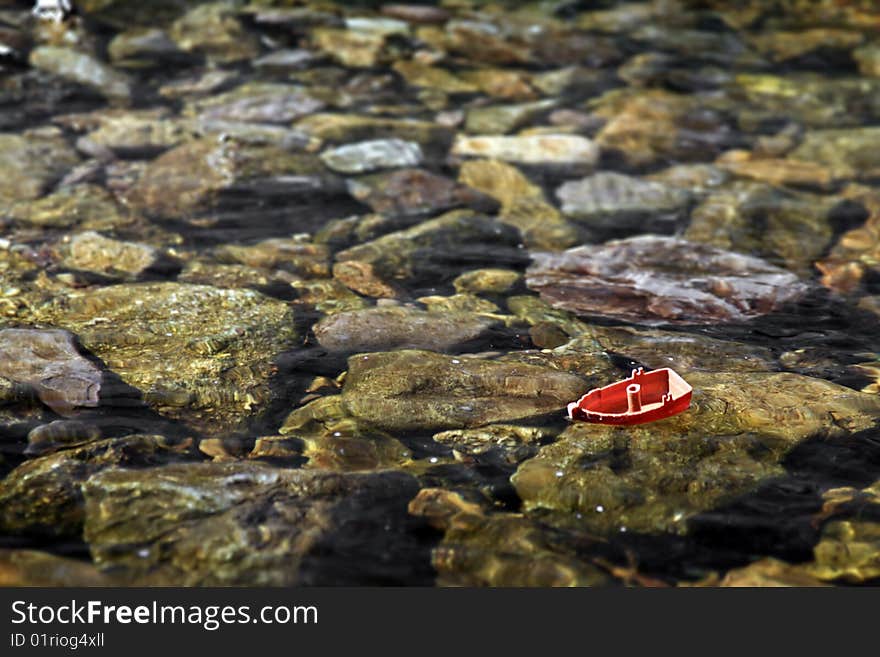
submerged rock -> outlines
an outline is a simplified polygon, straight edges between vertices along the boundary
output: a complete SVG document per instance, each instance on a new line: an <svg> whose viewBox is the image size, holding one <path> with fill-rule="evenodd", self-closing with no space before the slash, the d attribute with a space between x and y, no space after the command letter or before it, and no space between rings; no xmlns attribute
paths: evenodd
<svg viewBox="0 0 880 657"><path fill-rule="evenodd" d="M386 35L379 32L360 31L332 28L318 28L312 31L311 37L317 49L328 55L341 64L353 68L371 68L383 61L387 61L385 54Z"/></svg>
<svg viewBox="0 0 880 657"><path fill-rule="evenodd" d="M832 226L829 217L833 207L840 202L839 198L829 199L806 193L792 194L766 185L753 183L736 183L710 194L692 213L690 224L684 234L685 239L739 252L758 255L773 263L794 271L811 273L813 261L824 252L832 235Z"/></svg>
<svg viewBox="0 0 880 657"><path fill-rule="evenodd" d="M117 66L135 67L156 65L165 62L174 62L182 59L183 53L169 36L165 30L155 27L138 27L117 34L108 44L107 51L110 58Z"/></svg>
<svg viewBox="0 0 880 657"><path fill-rule="evenodd" d="M429 281L435 286L454 276L474 262L483 262L488 257L500 264L521 263L523 256L517 246L519 239L518 232L496 220L467 211L454 211L404 230L394 232L337 253L333 271L335 277L356 290L372 296L378 284L384 286L384 292L375 296L395 295L392 290L396 284L407 281ZM365 280L371 284L369 288L362 287Z"/></svg>
<svg viewBox="0 0 880 657"><path fill-rule="evenodd" d="M251 193L266 196L307 192L314 196L333 185L319 159L312 154L292 153L275 146L258 146L205 138L184 143L168 151L149 163L143 173L127 194L127 199L134 207L152 215L170 218L191 217L216 211L222 207L222 193L227 192L233 196Z"/></svg>
<svg viewBox="0 0 880 657"><path fill-rule="evenodd" d="M768 557L754 562L744 567L728 571L721 580L717 582L717 586L724 587L809 587L826 586L821 581L809 573L808 567L801 565L793 565L774 558ZM709 584L716 585L716 581Z"/></svg>
<svg viewBox="0 0 880 657"><path fill-rule="evenodd" d="M578 422L564 431L557 442L542 448L536 457L522 464L512 480L527 509L550 509L568 514L582 513L582 524L611 534L621 530L647 532L686 532L688 518L747 492L784 473L781 462L788 450L807 438L846 436L873 426L880 400L825 381L788 373L690 373L687 380L695 387L691 409L679 415L654 423L632 427L614 427Z"/></svg>
<svg viewBox="0 0 880 657"><path fill-rule="evenodd" d="M557 101L549 99L534 102L510 105L498 105L472 108L467 112L465 124L465 128L468 132L476 134L504 134L512 131L532 121L542 114L550 111L557 105Z"/></svg>
<svg viewBox="0 0 880 657"><path fill-rule="evenodd" d="M295 127L316 138L324 141L348 144L352 142L382 139L398 139L419 143L422 147L435 146L446 146L452 139L453 134L450 128L433 122L410 119L400 119L349 114L315 113L296 122Z"/></svg>
<svg viewBox="0 0 880 657"><path fill-rule="evenodd" d="M695 371L709 372L728 371L746 372L753 371L772 371L778 369L771 351L764 347L725 340L714 339L697 333L669 331L621 326L617 327L590 325L584 334L567 342L556 351L563 353L570 353L599 351L625 357L635 365L653 369L670 367L680 373Z"/></svg>
<svg viewBox="0 0 880 657"><path fill-rule="evenodd" d="M181 442L154 435L132 435L93 442L29 460L20 465L0 482L0 528L7 533L58 536L78 536L81 532L84 513L81 485L93 474L113 466L140 467L180 460L185 457L190 445L188 441Z"/></svg>
<svg viewBox="0 0 880 657"><path fill-rule="evenodd" d="M218 121L286 124L296 119L310 114L324 108L323 102L309 95L304 88L292 85L272 83L250 82L224 93L193 101L185 109L185 115L197 116L206 121Z"/></svg>
<svg viewBox="0 0 880 657"><path fill-rule="evenodd" d="M279 430L282 439L261 438L261 452L272 453L272 445L279 445L284 441L297 440L303 444L301 454L309 459L305 467L337 471L360 471L399 467L410 462L413 454L406 446L388 434L371 427L349 415L340 395L330 395L313 401L289 414Z"/></svg>
<svg viewBox="0 0 880 657"><path fill-rule="evenodd" d="M64 330L4 329L0 331L0 376L34 387L40 400L59 414L69 415L77 408L98 406L101 386L102 373L92 362L81 355L73 335Z"/></svg>
<svg viewBox="0 0 880 657"><path fill-rule="evenodd" d="M64 48L52 46L41 46L31 52L29 60L33 67L50 72L68 80L96 89L110 100L122 103L128 103L132 97L131 82L128 76L89 55L70 48Z"/></svg>
<svg viewBox="0 0 880 657"><path fill-rule="evenodd" d="M656 89L617 92L616 89L596 101L595 116L608 120L596 137L596 142L604 151L613 152L630 166L641 167L665 161L693 161L709 159L733 142L734 138L719 114L700 106L698 98Z"/></svg>
<svg viewBox="0 0 880 657"><path fill-rule="evenodd" d="M507 463L515 464L535 455L539 445L556 436L558 432L550 429L504 424L493 424L485 427L474 429L455 429L441 432L433 435L434 441L451 447L457 454L472 457L488 454L497 454Z"/></svg>
<svg viewBox="0 0 880 657"><path fill-rule="evenodd" d="M370 206L375 212L393 216L432 213L464 206L483 211L492 211L496 206L493 200L474 190L452 180L421 169L404 169L390 173L378 174L347 181L349 192L357 200Z"/></svg>
<svg viewBox="0 0 880 657"><path fill-rule="evenodd" d="M432 66L416 61L399 61L393 65L394 70L402 76L409 85L416 87L424 87L434 90L438 90L448 94L463 94L474 93L479 90L475 85L460 78L456 75L440 67Z"/></svg>
<svg viewBox="0 0 880 657"><path fill-rule="evenodd" d="M388 168L395 168L416 167L422 163L423 155L420 147L417 143L396 139L366 141L342 146L325 151L321 156L322 161L331 169L340 173L351 174L365 173Z"/></svg>
<svg viewBox="0 0 880 657"><path fill-rule="evenodd" d="M113 580L99 571L93 564L76 559L63 557L35 550L0 549L0 587L105 587L113 585Z"/></svg>
<svg viewBox="0 0 880 657"><path fill-rule="evenodd" d="M83 184L68 187L64 187L35 201L23 201L16 203L9 208L8 215L10 219L21 224L49 229L78 227L96 229L109 229L130 223L135 219L119 205L111 193L99 186L90 184Z"/></svg>
<svg viewBox="0 0 880 657"><path fill-rule="evenodd" d="M790 153L789 157L794 160L817 163L828 167L835 178L856 178L870 180L880 175L880 158L878 154L880 147L880 127L868 126L866 127L817 130L807 132L802 143Z"/></svg>
<svg viewBox="0 0 880 657"><path fill-rule="evenodd" d="M228 63L251 59L257 56L260 50L257 38L246 31L236 16L235 8L227 2L201 4L193 8L170 25L169 35L181 50L205 56L209 60L219 63Z"/></svg>
<svg viewBox="0 0 880 657"><path fill-rule="evenodd" d="M815 562L809 566L810 573L823 580L839 580L856 583L870 581L880 577L880 522L855 519L829 522L824 528L819 542L814 548Z"/></svg>
<svg viewBox="0 0 880 657"><path fill-rule="evenodd" d="M185 415L189 422L204 423L205 430L215 433L230 429L270 397L268 381L272 373L271 359L294 343L295 335L293 314L286 304L251 290L218 288L177 283L117 285L70 295L57 300L47 314L56 324L75 330L84 345L129 385L141 390L147 402L171 416Z"/></svg>
<svg viewBox="0 0 880 657"><path fill-rule="evenodd" d="M246 246L235 244L229 244L218 248L215 252L222 259L230 258L245 265L264 269L292 271L305 276L329 276L329 252L326 246L309 242L295 238L272 238Z"/></svg>
<svg viewBox="0 0 880 657"><path fill-rule="evenodd" d="M466 272L457 277L453 282L456 292L461 293L484 294L505 294L511 291L522 278L521 273L508 269L485 268Z"/></svg>
<svg viewBox="0 0 880 657"><path fill-rule="evenodd" d="M486 514L477 504L463 500L459 494L441 489L422 489L409 506L411 514L426 518L445 533L442 541L432 554L432 563L438 574L437 585L442 586L591 586L609 584L612 580L604 571L580 554L575 546L565 541L559 534L547 531L541 524L519 514L505 513Z"/></svg>
<svg viewBox="0 0 880 657"><path fill-rule="evenodd" d="M452 149L452 154L465 157L478 157L502 160L508 162L531 165L576 167L582 169L590 169L596 164L599 154L599 148L587 138L575 135L502 136L468 136L458 135Z"/></svg>
<svg viewBox="0 0 880 657"><path fill-rule="evenodd" d="M527 272L527 284L552 305L580 314L593 314L648 324L688 324L741 322L768 313L805 293L808 288L793 274L769 264L761 259L671 237L644 236L610 242L598 247L578 247L559 254L533 253L534 263Z"/></svg>
<svg viewBox="0 0 880 657"><path fill-rule="evenodd" d="M541 188L533 183L521 172L510 164L496 160L472 160L462 163L459 178L461 182L497 200L502 206L498 216L499 220L518 229L522 233L524 242L532 248L555 250L572 246L580 241L577 229L566 220L554 206L547 201Z"/></svg>
<svg viewBox="0 0 880 657"><path fill-rule="evenodd" d="M866 275L880 270L880 198L873 188L855 185L847 190L846 196L863 207L869 215L864 223L843 233L827 255L815 263L822 275L821 282L828 288L843 293L851 293L857 289ZM873 306L870 297L865 297L859 305L870 311Z"/></svg>
<svg viewBox="0 0 880 657"><path fill-rule="evenodd" d="M313 329L319 344L334 351L351 352L377 351L395 348L443 351L455 350L457 346L475 340L484 335L496 322L490 318L469 312L435 313L404 307L378 307L334 314L318 322Z"/></svg>
<svg viewBox="0 0 880 657"><path fill-rule="evenodd" d="M93 424L76 420L56 420L47 424L39 425L27 433L28 445L24 453L29 456L36 456L50 453L66 448L73 447L100 440L102 436L101 428Z"/></svg>
<svg viewBox="0 0 880 657"><path fill-rule="evenodd" d="M85 536L97 565L132 583L203 585L272 585L412 583L420 569L411 562L419 553L408 535L414 522L406 517L406 502L417 493L416 480L402 473L337 474L313 470L285 470L248 463L203 463L167 466L148 470L113 470L91 477L84 488L86 503Z"/></svg>
<svg viewBox="0 0 880 657"><path fill-rule="evenodd" d="M514 363L495 362L466 356L452 357L426 351L402 350L395 352L381 352L351 357L343 389L343 401L352 415L389 431L434 430L470 427L537 416L560 410L568 403L586 392L586 382L578 376L544 367Z"/></svg>
<svg viewBox="0 0 880 657"><path fill-rule="evenodd" d="M690 194L684 190L659 183L611 172L602 172L578 181L569 181L560 186L556 192L563 213L590 226L615 232L671 232L684 215L689 204Z"/></svg>
<svg viewBox="0 0 880 657"><path fill-rule="evenodd" d="M0 212L6 213L12 204L18 201L27 201L41 196L49 186L58 180L80 160L75 152L55 130L22 135L0 133L0 170L4 171L4 175L0 178ZM23 207L18 210L18 214L27 214L27 208Z"/></svg>
<svg viewBox="0 0 880 657"><path fill-rule="evenodd" d="M110 276L118 276L126 278L135 278L157 264L159 255L156 249L144 244L121 241L105 237L93 231L75 234L63 249L65 253L63 264L68 267Z"/></svg>
<svg viewBox="0 0 880 657"><path fill-rule="evenodd" d="M102 158L110 154L122 157L141 157L155 155L182 142L191 137L191 132L179 121L162 112L148 111L143 112L103 113L95 117L97 126L85 135L77 140L77 148L82 152Z"/></svg>

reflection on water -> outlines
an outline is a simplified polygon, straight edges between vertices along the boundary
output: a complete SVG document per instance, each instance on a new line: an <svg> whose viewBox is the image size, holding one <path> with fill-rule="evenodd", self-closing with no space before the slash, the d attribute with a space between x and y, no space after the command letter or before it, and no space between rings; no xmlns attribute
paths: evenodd
<svg viewBox="0 0 880 657"><path fill-rule="evenodd" d="M82 0L62 22L31 15L31 2L4 3L0 16L0 583L245 585L336 584L483 585L799 585L876 583L880 575L880 188L880 44L874 33L880 12L873 1L733 1L346 3L165 1L145 4ZM674 367L695 389L689 411L655 423L621 428L565 420L565 406L589 390L626 377L635 368Z"/></svg>

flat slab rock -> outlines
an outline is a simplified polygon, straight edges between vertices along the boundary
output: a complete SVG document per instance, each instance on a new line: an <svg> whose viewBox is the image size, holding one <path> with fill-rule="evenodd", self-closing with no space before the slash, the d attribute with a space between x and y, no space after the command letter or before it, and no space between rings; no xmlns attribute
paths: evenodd
<svg viewBox="0 0 880 657"><path fill-rule="evenodd" d="M534 263L527 271L527 285L552 306L583 315L598 315L644 324L689 324L742 322L771 312L783 304L802 296L809 288L795 274L769 264L762 259L672 237L642 236L624 240L612 241L600 246L581 246L559 253L532 253Z"/></svg>
<svg viewBox="0 0 880 657"><path fill-rule="evenodd" d="M279 585L339 583L395 583L414 575L407 551L413 548L404 535L414 521L406 515L406 505L419 489L415 478L400 472L345 474L311 470L288 470L247 463L173 464L147 470L109 470L92 477L83 488L86 501L85 536L97 565L135 583L173 583L177 585Z"/></svg>
<svg viewBox="0 0 880 657"><path fill-rule="evenodd" d="M433 313L407 307L376 307L333 314L321 320L312 328L320 345L335 351L350 352L372 351L395 348L411 348L444 351L478 338L497 322L493 319L474 313L463 312L443 313Z"/></svg>
<svg viewBox="0 0 880 657"><path fill-rule="evenodd" d="M79 353L74 335L64 330L10 329L0 330L0 375L17 382L27 384L33 388L42 402L61 415L69 415L77 408L98 406L101 383L101 370Z"/></svg>
<svg viewBox="0 0 880 657"><path fill-rule="evenodd" d="M536 365L493 361L464 356L454 357L428 351L403 350L351 356L343 390L343 400L349 412L356 417L385 430L437 430L479 426L541 415L560 410L569 402L584 394L588 387L587 382L576 375Z"/></svg>

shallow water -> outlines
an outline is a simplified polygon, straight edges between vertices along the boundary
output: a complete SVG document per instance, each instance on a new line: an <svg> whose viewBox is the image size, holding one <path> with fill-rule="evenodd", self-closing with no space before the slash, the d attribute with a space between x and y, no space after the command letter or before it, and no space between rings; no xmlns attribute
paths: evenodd
<svg viewBox="0 0 880 657"><path fill-rule="evenodd" d="M475 0L399 7L377 3L163 2L149 16L125 3L78 2L78 13L58 23L30 18L28 3L0 3L0 205L2 305L0 331L0 584L218 584L593 585L876 584L880 574L880 147L880 44L874 36L880 12L871 2L737 2L711 1L482 3ZM662 365L672 367L695 386L693 405L681 416L637 427L610 428L565 420L564 406L588 390ZM47 347L45 331L61 328L73 337Z"/></svg>

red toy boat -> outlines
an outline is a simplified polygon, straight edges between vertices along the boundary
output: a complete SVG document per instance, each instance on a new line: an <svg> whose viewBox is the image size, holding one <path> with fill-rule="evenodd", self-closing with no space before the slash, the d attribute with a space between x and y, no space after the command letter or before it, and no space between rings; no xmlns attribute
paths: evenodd
<svg viewBox="0 0 880 657"><path fill-rule="evenodd" d="M666 418L682 412L690 406L693 388L680 375L668 368L657 369L646 373L641 368L632 371L631 377L604 387L592 390L575 402L571 403L567 406L569 418L596 423L619 425L629 425L640 424Z"/></svg>

